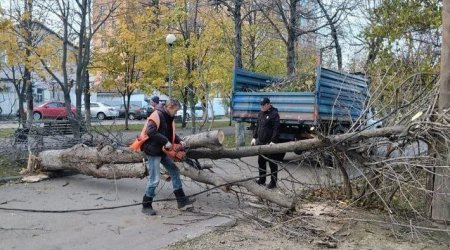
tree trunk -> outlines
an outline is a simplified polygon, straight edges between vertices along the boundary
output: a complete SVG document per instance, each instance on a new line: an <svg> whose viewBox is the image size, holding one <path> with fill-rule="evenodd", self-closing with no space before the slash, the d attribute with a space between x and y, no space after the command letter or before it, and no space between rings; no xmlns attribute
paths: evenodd
<svg viewBox="0 0 450 250"><path fill-rule="evenodd" d="M23 82L26 87L26 92L27 112L26 127L30 129L32 124L33 118L33 98L32 83L30 67L31 61L30 62L31 56L31 48L33 47L32 36L32 25L33 1L29 0L25 0L24 4L25 8L24 18L23 22L24 22L23 26L25 31L25 48L26 62L24 70L23 78Z"/></svg>
<svg viewBox="0 0 450 250"><path fill-rule="evenodd" d="M79 144L69 149L61 150L50 150L41 152L37 157L31 157L28 164L32 170L40 169L49 171L64 170L72 170L87 175L99 178L117 179L124 178L142 178L146 176L146 168L144 156L140 153L131 152L126 150L116 150L109 146L101 148L94 148ZM185 164L177 162L176 164L179 169L181 174L190 178L196 181L221 187L225 190L229 190L229 187L233 185L245 187L249 191L262 198L284 207L291 209L295 208L295 204L292 198L285 197L277 192L270 191L265 188L260 186L253 182L251 177L231 176L224 176L199 170ZM190 136L185 139L186 145L191 148L208 146L217 147L221 145L224 138L222 131L213 131Z"/></svg>
<svg viewBox="0 0 450 250"><path fill-rule="evenodd" d="M289 12L290 12L289 19L289 25L287 25L288 38L287 41L287 73L289 77L295 75L296 69L296 52L295 48L297 39L297 34L296 29L298 25L296 16L297 14L297 1L293 0L290 1L290 5Z"/></svg>
<svg viewBox="0 0 450 250"><path fill-rule="evenodd" d="M450 221L450 167L448 167L450 163L450 155L447 141L442 141L438 149L439 157L441 161L440 167L437 167L435 171L433 200L432 203L432 219L439 221L447 222ZM443 39L441 49L441 60L440 79L439 104L439 112L443 117L449 113L450 103L450 74L449 70L450 64L450 3L447 1L443 1L443 5L442 14L443 18L442 33Z"/></svg>
<svg viewBox="0 0 450 250"><path fill-rule="evenodd" d="M235 68L241 68L243 67L242 56L242 49L241 51L242 43L242 25L241 14L242 0L235 0L235 3L233 17L234 24L235 38Z"/></svg>
<svg viewBox="0 0 450 250"><path fill-rule="evenodd" d="M184 139L184 141L186 144L188 148L200 148L204 147L209 148L216 148L221 147L225 138L224 132L221 130L214 130L216 131L211 131L189 136Z"/></svg>
<svg viewBox="0 0 450 250"><path fill-rule="evenodd" d="M406 128L402 126L396 126L392 127L389 127L371 130L367 130L360 132L329 136L322 139L317 138L290 142L272 145L250 146L235 149L227 148L218 150L204 149L195 149L187 152L187 156L194 159L205 158L213 159L232 158L239 158L263 154L274 154L298 151L310 150L329 146L333 146L333 144L345 143L349 143L358 141L373 137L388 137L392 135L398 135L404 132Z"/></svg>

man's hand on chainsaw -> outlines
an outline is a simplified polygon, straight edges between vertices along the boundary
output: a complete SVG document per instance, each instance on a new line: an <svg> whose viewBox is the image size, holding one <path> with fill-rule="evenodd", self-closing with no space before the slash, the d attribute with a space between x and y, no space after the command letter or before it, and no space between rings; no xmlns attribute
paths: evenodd
<svg viewBox="0 0 450 250"><path fill-rule="evenodd" d="M186 147L186 142L182 141L180 141L180 143L183 149Z"/></svg>
<svg viewBox="0 0 450 250"><path fill-rule="evenodd" d="M173 146L172 145L169 140L164 146L164 148L169 149Z"/></svg>

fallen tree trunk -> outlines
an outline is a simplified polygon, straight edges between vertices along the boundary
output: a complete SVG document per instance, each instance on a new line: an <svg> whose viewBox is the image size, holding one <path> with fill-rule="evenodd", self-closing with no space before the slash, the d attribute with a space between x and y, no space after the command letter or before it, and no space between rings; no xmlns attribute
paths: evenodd
<svg viewBox="0 0 450 250"><path fill-rule="evenodd" d="M216 131L212 131L200 133L194 135L188 136L184 139L185 144L186 142L186 147L190 149L201 148L218 148L222 147L225 136L223 131L221 130L214 130Z"/></svg>
<svg viewBox="0 0 450 250"><path fill-rule="evenodd" d="M203 149L189 150L187 153L187 157L195 159L204 158L213 159L232 158L239 158L263 154L274 154L298 151L312 150L313 149L322 148L335 145L339 145L343 143L351 143L374 137L389 137L395 135L400 135L406 131L406 127L402 126L395 126L393 127L389 127L371 130L367 130L360 132L349 133L340 135L335 135L323 138L317 138L292 142L269 145L253 146L241 147L234 149Z"/></svg>
<svg viewBox="0 0 450 250"><path fill-rule="evenodd" d="M123 178L143 178L146 174L146 166L142 161L146 159L143 154L121 149L115 149L109 146L101 148L95 148L82 145L77 145L69 149L61 150L50 150L39 153L37 157L29 157L33 160L29 165L36 169L49 170L72 170L87 175L100 178L118 179ZM315 139L271 145L244 147L233 149L217 149L223 142L223 132L219 131L208 132L190 136L185 139L188 148L191 148L188 152L188 158L208 158L212 159L227 158L237 158L262 154L267 154L291 152L297 150L309 150L324 147L357 141L372 137L388 137L392 135L398 135L406 131L405 127L391 127L333 136L320 139ZM262 198L284 207L291 208L295 206L293 200L259 186L247 178L239 176L223 176L199 170L181 163L176 163L182 174L196 181L217 186L226 186L235 185L244 187L249 191ZM192 148L210 146L214 149L192 149Z"/></svg>
<svg viewBox="0 0 450 250"><path fill-rule="evenodd" d="M248 178L240 176L231 176L227 175L225 176L197 170L190 167L186 167L184 164L178 163L177 164L181 174L194 180L202 183L209 184L216 186L229 186L233 185L240 186L246 188L250 192L256 195L261 198L265 199L283 207L291 209L295 209L295 203L293 199L284 196L277 192L271 191L264 187L257 184L253 180L253 178Z"/></svg>

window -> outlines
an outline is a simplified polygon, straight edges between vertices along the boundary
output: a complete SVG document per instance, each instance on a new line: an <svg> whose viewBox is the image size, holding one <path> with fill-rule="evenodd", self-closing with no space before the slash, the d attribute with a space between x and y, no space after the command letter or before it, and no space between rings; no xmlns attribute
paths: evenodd
<svg viewBox="0 0 450 250"><path fill-rule="evenodd" d="M95 103L91 103L90 106L91 108L95 107L99 107L99 105Z"/></svg>
<svg viewBox="0 0 450 250"><path fill-rule="evenodd" d="M37 88L36 93L36 99L35 101L39 103L43 101L43 93L44 89L40 88Z"/></svg>
<svg viewBox="0 0 450 250"><path fill-rule="evenodd" d="M54 102L49 102L48 104L47 102L47 107L51 108L60 107L58 104L60 103Z"/></svg>

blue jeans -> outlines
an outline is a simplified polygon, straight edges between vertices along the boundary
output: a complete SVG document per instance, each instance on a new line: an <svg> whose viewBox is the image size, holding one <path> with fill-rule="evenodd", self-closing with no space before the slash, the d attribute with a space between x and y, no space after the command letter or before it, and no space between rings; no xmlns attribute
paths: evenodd
<svg viewBox="0 0 450 250"><path fill-rule="evenodd" d="M175 165L173 161L165 155L163 156L148 156L148 171L149 175L148 182L146 188L145 195L151 198L155 197L155 191L160 181L160 163L165 167L169 174L172 182L173 190L177 190L182 188L182 183L180 177L179 169Z"/></svg>

